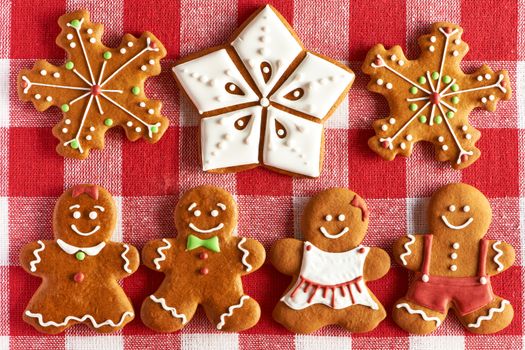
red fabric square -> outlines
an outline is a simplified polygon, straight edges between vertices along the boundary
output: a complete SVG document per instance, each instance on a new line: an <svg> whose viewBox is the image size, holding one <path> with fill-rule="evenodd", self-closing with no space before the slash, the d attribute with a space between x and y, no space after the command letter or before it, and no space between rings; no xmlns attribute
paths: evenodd
<svg viewBox="0 0 525 350"><path fill-rule="evenodd" d="M475 163L463 170L462 177L462 181L472 185L476 187L488 197L503 197L510 196L517 197L519 192L518 185L519 180L518 167L518 134L517 129L481 129L482 135L476 146L481 150L481 155Z"/></svg>
<svg viewBox="0 0 525 350"><path fill-rule="evenodd" d="M294 9L294 4L293 0L238 0L238 24L240 25L254 12L259 8L267 4L274 6L285 18L291 25L293 25Z"/></svg>
<svg viewBox="0 0 525 350"><path fill-rule="evenodd" d="M236 175L237 183L237 194L242 195L259 195L288 196L292 195L293 179L291 176L283 175L260 167L257 168L237 173Z"/></svg>
<svg viewBox="0 0 525 350"><path fill-rule="evenodd" d="M123 146L122 154L123 164L122 186L124 195L136 196L147 195L169 195L178 192L179 156L179 127L170 127L156 144L151 144L143 140L135 142L126 142Z"/></svg>
<svg viewBox="0 0 525 350"><path fill-rule="evenodd" d="M10 196L25 196L29 197L40 196L54 196L63 191L64 163L63 158L56 153L55 149L57 140L48 128L11 128L9 138L9 192Z"/></svg>

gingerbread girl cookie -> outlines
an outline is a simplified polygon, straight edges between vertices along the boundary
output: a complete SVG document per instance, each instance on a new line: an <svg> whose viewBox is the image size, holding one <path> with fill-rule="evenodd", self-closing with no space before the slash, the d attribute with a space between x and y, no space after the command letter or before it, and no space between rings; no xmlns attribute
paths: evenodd
<svg viewBox="0 0 525 350"><path fill-rule="evenodd" d="M164 273L165 277L158 290L144 301L141 311L141 318L145 325L159 332L174 332L184 327L192 318L198 306L202 305L209 320L218 330L235 332L250 328L258 322L260 315L260 308L257 302L243 292L241 276L254 272L262 265L265 259L265 250L257 240L232 235L237 223L237 206L231 195L223 189L211 186L201 186L186 192L177 204L174 215L176 228L178 232L177 237L151 241L146 244L142 252L143 263L150 269Z"/></svg>
<svg viewBox="0 0 525 350"><path fill-rule="evenodd" d="M94 185L78 185L66 191L58 200L54 211L53 228L55 240L31 242L22 248L20 256L21 266L32 275L42 278L42 283L31 299L24 313L23 319L37 330L44 333L56 334L78 323L83 323L99 332L112 332L122 328L135 317L131 302L117 282L137 271L140 262L139 254L135 247L128 244L109 241L116 224L117 216L115 204L110 193L104 188Z"/></svg>
<svg viewBox="0 0 525 350"><path fill-rule="evenodd" d="M515 252L512 246L502 241L483 239L491 222L491 208L488 200L480 191L473 187L462 183L455 183L442 187L432 196L428 212L429 227L431 234L421 235L409 235L398 240L394 246L393 253L396 261L402 266L417 273L405 297L396 302L393 313L393 319L399 326L409 332L417 334L427 334L439 327L447 315L451 308L465 328L471 332L483 334L496 332L508 326L513 318L513 307L508 301L494 294L491 285L490 277L500 273L512 266L515 259Z"/></svg>
<svg viewBox="0 0 525 350"><path fill-rule="evenodd" d="M365 332L373 329L386 317L386 312L379 301L366 285L367 281L379 279L389 271L390 259L387 253L381 249L361 245L368 226L369 212L363 199L348 189L334 188L318 193L307 205L303 214L301 230L304 236L304 241L289 238L280 240L273 245L269 257L272 264L282 273L295 277L273 312L274 319L295 333L311 333L329 324L337 324L353 332Z"/></svg>

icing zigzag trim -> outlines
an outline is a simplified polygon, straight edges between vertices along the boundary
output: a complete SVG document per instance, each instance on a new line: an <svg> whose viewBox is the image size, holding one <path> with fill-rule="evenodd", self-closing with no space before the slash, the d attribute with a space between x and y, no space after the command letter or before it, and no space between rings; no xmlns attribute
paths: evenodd
<svg viewBox="0 0 525 350"><path fill-rule="evenodd" d="M409 314L419 314L422 318L423 320L428 321L435 321L436 323L436 327L437 327L441 324L441 320L437 317L430 317L422 310L415 310L410 307L410 305L406 303L404 303L396 305L396 308L405 308Z"/></svg>
<svg viewBox="0 0 525 350"><path fill-rule="evenodd" d="M132 273L132 271L129 267L130 263L129 259L126 257L126 253L128 253L130 249L128 245L126 244L124 244L125 251L124 249L124 251L121 255L125 262L123 268L127 273Z"/></svg>
<svg viewBox="0 0 525 350"><path fill-rule="evenodd" d="M410 234L406 235L409 239L410 240L403 245L403 246L405 249L405 253L404 253L400 255L400 259L402 260L403 265L407 266L407 262L405 257L411 255L412 252L410 248L408 247L411 245L415 242L415 236Z"/></svg>
<svg viewBox="0 0 525 350"><path fill-rule="evenodd" d="M88 314L85 315L80 318L75 316L67 316L62 323L57 323L53 321L44 322L42 314L38 313L33 313L28 310L26 310L25 314L30 317L37 318L40 326L45 327L51 326L58 327L62 327L67 325L71 321L84 322L88 319L95 328L99 328L103 326L119 327L123 324L124 320L127 316L134 317L134 313L129 311L125 312L121 317L120 321L116 324L111 320L107 320L99 324L94 318L94 317Z"/></svg>
<svg viewBox="0 0 525 350"><path fill-rule="evenodd" d="M500 313L504 311L506 305L511 303L510 302L506 300L502 300L499 308L494 307L494 308L489 309L489 311L487 315L483 316L483 315L478 317L475 323L468 324L468 327L473 328L478 328L481 326L481 322L483 321L487 321L492 319L495 313Z"/></svg>
<svg viewBox="0 0 525 350"><path fill-rule="evenodd" d="M37 243L41 246L33 251L33 255L35 256L35 260L32 260L30 263L30 271L32 272L36 272L37 268L36 267L37 264L41 262L41 257L40 259L39 253L43 251L45 249L45 245L42 241L38 240Z"/></svg>
<svg viewBox="0 0 525 350"><path fill-rule="evenodd" d="M252 270L252 265L247 262L246 258L249 256L250 252L246 249L242 247L242 243L243 245L246 241L246 239L244 236L240 241L237 246L239 250L241 250L243 253L242 260L241 258L242 264L246 266L246 271L249 272Z"/></svg>
<svg viewBox="0 0 525 350"><path fill-rule="evenodd" d="M186 316L182 313L177 313L176 308L168 306L165 299L163 298L158 298L151 294L150 299L153 301L158 304L160 304L163 309L171 313L172 317L182 319L182 323L183 325L187 323L188 322Z"/></svg>
<svg viewBox="0 0 525 350"><path fill-rule="evenodd" d="M153 259L153 261L155 265L157 270L160 270L161 267L159 263L166 260L166 256L163 251L163 250L167 250L171 248L171 245L169 241L165 239L162 239L162 240L166 245L157 249L157 253L158 253L160 257Z"/></svg>
<svg viewBox="0 0 525 350"><path fill-rule="evenodd" d="M250 299L250 297L246 295L244 295L240 298L240 302L238 304L230 306L227 313L222 314L220 317L220 321L216 328L220 331L225 324L225 319L226 317L230 317L233 315L233 311L236 309L241 308L243 305L245 300Z"/></svg>
<svg viewBox="0 0 525 350"><path fill-rule="evenodd" d="M494 258L494 262L498 265L497 270L497 271L501 271L504 269L504 265L499 261L499 258L503 255L503 251L500 249L496 247L500 244L501 244L501 241L496 241L492 246L492 247L497 253L495 257Z"/></svg>

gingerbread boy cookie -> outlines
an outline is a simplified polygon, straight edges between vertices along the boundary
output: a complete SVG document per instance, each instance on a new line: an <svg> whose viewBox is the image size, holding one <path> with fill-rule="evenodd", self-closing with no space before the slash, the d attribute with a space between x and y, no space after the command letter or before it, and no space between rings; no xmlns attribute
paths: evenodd
<svg viewBox="0 0 525 350"><path fill-rule="evenodd" d="M269 257L272 264L282 273L293 277L290 286L273 311L273 318L290 330L297 333L311 333L329 324L337 324L353 332L365 332L373 329L386 317L386 312L379 301L366 285L367 281L379 279L389 271L390 259L387 253L381 249L361 245L368 226L369 214L365 201L355 193L347 189L334 188L318 193L306 206L301 223L304 241L289 238L280 240L273 245Z"/></svg>
<svg viewBox="0 0 525 350"><path fill-rule="evenodd" d="M515 259L515 253L513 247L503 241L483 239L491 222L491 208L488 200L481 192L472 186L460 183L454 183L440 188L431 198L428 215L430 234L422 235L409 235L398 240L394 246L393 253L396 260L401 266L416 272L414 279L405 297L394 303L393 320L406 331L417 334L427 334L439 327L451 308L465 328L471 332L484 334L497 332L509 325L513 318L513 307L508 301L494 294L491 285L490 277L500 273L512 266Z"/></svg>
<svg viewBox="0 0 525 350"><path fill-rule="evenodd" d="M44 333L56 334L78 323L83 323L99 332L111 332L121 329L134 318L135 314L131 303L118 282L136 271L140 263L139 254L135 247L128 244L109 241L117 221L117 211L111 195L106 189L95 185L78 185L66 191L58 200L54 211L53 228L55 240L31 242L22 248L20 256L21 266L32 275L42 278L42 283L31 299L24 313L23 319L37 330Z"/></svg>
<svg viewBox="0 0 525 350"><path fill-rule="evenodd" d="M216 329L231 332L244 330L256 325L260 316L260 309L258 303L243 292L241 276L254 272L262 265L265 259L265 250L257 240L232 235L237 223L237 206L231 195L223 189L211 186L201 186L186 192L177 204L174 215L176 228L178 232L177 237L151 241L146 244L142 252L143 263L150 269L164 273L165 277L158 290L144 301L141 311L141 318L145 325L159 332L173 332L182 328L191 320L198 306L202 305L207 316Z"/></svg>
<svg viewBox="0 0 525 350"><path fill-rule="evenodd" d="M18 96L24 101L31 101L36 109L41 112L53 106L60 108L64 117L53 129L53 135L60 140L56 150L62 156L83 159L87 158L91 148L104 148L104 136L107 130L118 126L124 130L128 139L133 141L143 138L152 143L158 142L170 123L160 114L161 102L149 99L144 92L144 82L148 77L160 74L161 68L159 60L166 55L166 51L159 40L151 33L145 32L138 38L126 33L118 48L109 48L102 44L103 24L90 22L89 12L82 10L62 15L58 22L62 30L56 40L56 44L65 50L69 56L63 66L56 66L42 60L36 62L31 70L25 69L20 72L18 78Z"/></svg>

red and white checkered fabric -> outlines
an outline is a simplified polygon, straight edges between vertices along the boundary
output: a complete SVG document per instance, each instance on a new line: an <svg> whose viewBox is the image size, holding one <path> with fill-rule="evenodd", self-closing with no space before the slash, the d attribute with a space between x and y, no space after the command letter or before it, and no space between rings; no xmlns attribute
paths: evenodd
<svg viewBox="0 0 525 350"><path fill-rule="evenodd" d="M293 25L308 48L348 63L357 77L348 97L327 124L324 170L318 180L295 179L259 169L231 175L204 174L199 167L196 112L177 90L169 69L179 56L223 42L264 1L256 0L121 0L109 1L51 0L34 2L25 0L0 0L0 349L77 349L200 348L358 349L393 348L406 349L479 349L483 348L522 349L525 343L523 298L525 242L525 42L525 0L296 0L270 1ZM424 213L428 197L437 187L452 181L463 181L477 187L490 198L495 216L487 237L507 240L517 249L516 266L493 279L495 291L511 301L517 314L509 327L495 336L474 336L466 333L453 316L432 336L410 336L395 325L389 317L373 332L353 336L333 326L308 336L291 334L271 319L271 311L290 280L268 265L243 279L246 291L261 303L263 317L255 328L239 334L220 334L209 324L201 311L181 333L157 334L144 327L138 318L117 334L100 336L81 325L56 336L43 336L22 321L22 311L41 281L26 274L18 265L19 248L26 242L51 238L52 211L56 198L70 185L89 181L107 187L116 197L121 214L115 237L140 247L148 240L174 235L172 211L181 193L193 186L207 183L222 186L236 195L240 209L239 234L256 237L268 248L275 239L299 235L298 226L301 211L309 196L326 187L340 186L352 188L366 199L372 212L365 244L376 245L389 251L394 239L409 232L426 232ZM35 59L51 59L60 63L65 53L53 43L59 31L56 21L64 12L82 8L92 11L92 20L106 24L105 41L115 44L123 33L151 30L165 45L170 55L163 62L164 73L148 81L147 94L164 102L163 114L171 119L171 126L158 145L126 142L120 132L109 132L104 151L94 151L87 161L64 159L55 153L56 140L49 129L60 119L58 108L39 114L31 104L18 101L15 79L21 67L30 67ZM495 69L508 68L515 93L511 101L501 101L495 114L476 110L471 116L472 124L483 132L479 145L483 155L474 165L460 172L433 160L430 149L418 144L412 158L385 162L369 150L365 141L372 135L371 121L388 113L385 99L364 90L368 79L359 70L366 51L375 43L400 44L412 56L417 55L416 38L435 21L455 21L465 29L464 40L471 46L464 65L467 70L485 62ZM369 285L388 310L407 289L407 271L395 265L386 277ZM122 283L138 311L143 299L157 288L162 276L143 268Z"/></svg>

